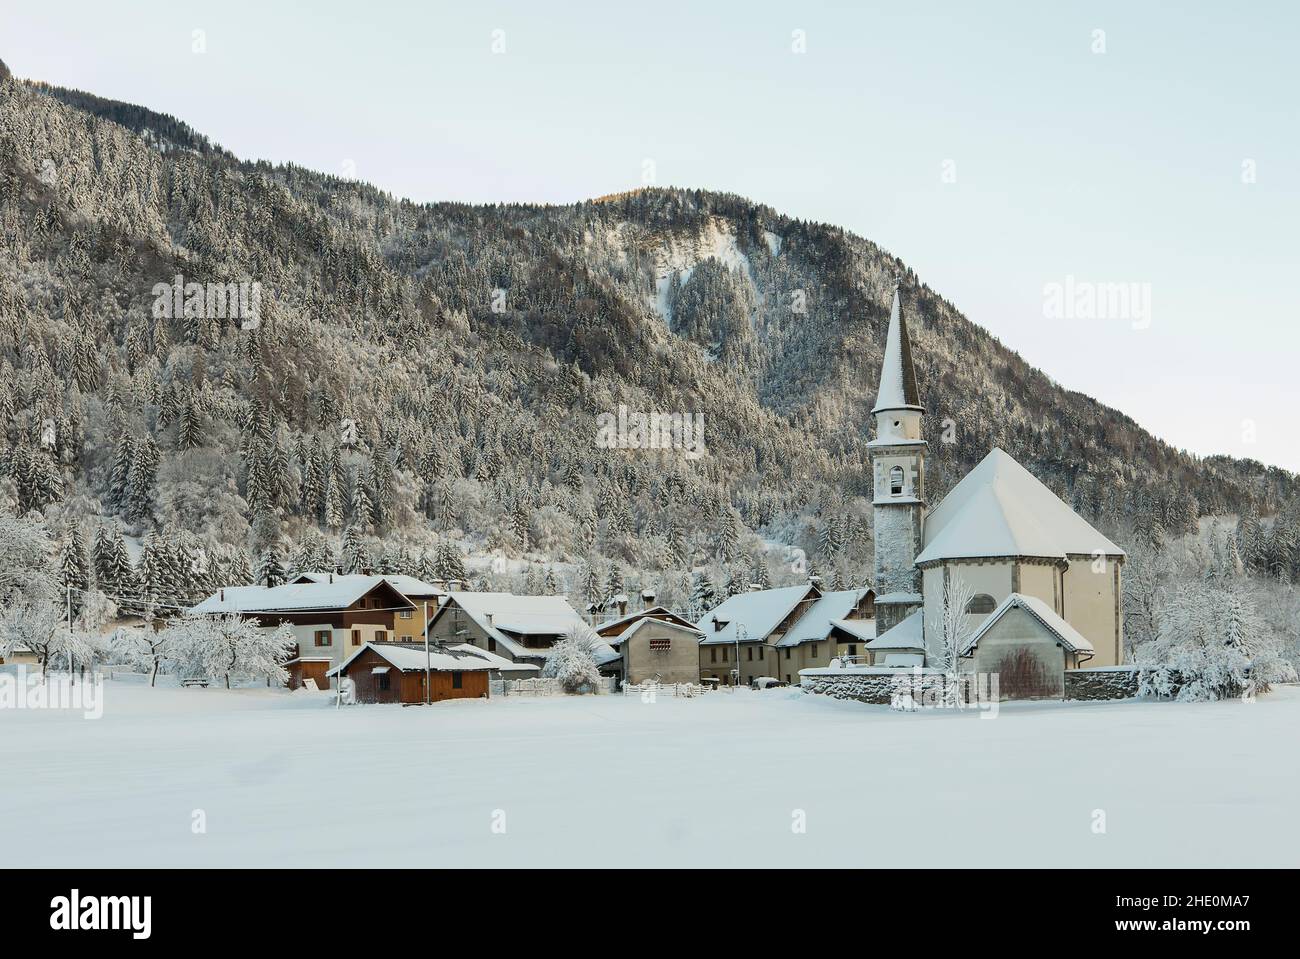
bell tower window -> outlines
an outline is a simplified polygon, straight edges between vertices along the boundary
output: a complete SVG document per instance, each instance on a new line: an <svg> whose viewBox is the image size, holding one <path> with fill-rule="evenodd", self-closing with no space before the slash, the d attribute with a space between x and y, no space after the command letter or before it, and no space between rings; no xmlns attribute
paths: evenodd
<svg viewBox="0 0 1300 959"><path fill-rule="evenodd" d="M889 474L890 488L891 495L896 496L902 495L903 491L904 477L904 472L901 467L896 466L891 469Z"/></svg>

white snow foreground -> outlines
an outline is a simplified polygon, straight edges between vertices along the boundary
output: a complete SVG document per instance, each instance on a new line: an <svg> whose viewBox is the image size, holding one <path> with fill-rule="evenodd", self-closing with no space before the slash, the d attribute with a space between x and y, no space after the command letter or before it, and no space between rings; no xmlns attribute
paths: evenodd
<svg viewBox="0 0 1300 959"><path fill-rule="evenodd" d="M903 713L783 690L714 692L692 698L592 696L449 701L430 708L371 706L334 709L332 694L260 689L154 689L121 678L104 682L104 717L91 722L75 711L11 710L0 713L0 821L12 824L3 847L9 867L450 866L1290 866L1300 860L1294 810L1300 807L1300 767L1288 757L1300 719L1300 688L1282 687L1252 703L1233 701L1188 705L1163 702L1004 704L995 722L952 712ZM964 822L959 843L939 823Z"/></svg>

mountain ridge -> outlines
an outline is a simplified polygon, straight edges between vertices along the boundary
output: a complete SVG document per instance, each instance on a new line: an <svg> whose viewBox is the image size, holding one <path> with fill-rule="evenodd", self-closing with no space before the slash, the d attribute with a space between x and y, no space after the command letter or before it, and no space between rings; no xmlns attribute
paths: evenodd
<svg viewBox="0 0 1300 959"><path fill-rule="evenodd" d="M0 209L7 251L0 280L0 369L37 387L7 387L5 470L16 509L35 508L54 524L72 521L69 500L139 536L151 532L291 552L354 527L378 549L442 550L444 541L503 555L664 578L681 594L683 570L707 566L728 580L790 575L761 543L778 541L804 551L829 578L859 583L869 567L870 537L866 449L892 276L901 273L932 454L933 502L993 446L1007 448L1092 522L1148 536L1191 530L1201 515L1279 514L1296 500L1298 478L1284 470L1230 457L1196 457L1153 437L1127 416L1052 380L926 285L898 258L844 228L799 220L732 194L664 188L641 189L567 205L410 203L370 185L289 166L239 160L176 118L76 91L12 80L0 82ZM641 411L705 412L708 456L700 462L593 448L592 419L623 404ZM153 316L153 288L178 276L201 283L256 279L264 288L262 326L252 332L205 318ZM52 419L59 437L42 478L39 426ZM355 444L337 441L342 420L359 428Z"/></svg>

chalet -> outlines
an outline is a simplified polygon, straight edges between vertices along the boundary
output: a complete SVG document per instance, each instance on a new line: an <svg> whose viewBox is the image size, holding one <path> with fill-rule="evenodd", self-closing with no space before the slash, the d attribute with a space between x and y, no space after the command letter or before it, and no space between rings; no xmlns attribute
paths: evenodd
<svg viewBox="0 0 1300 959"><path fill-rule="evenodd" d="M256 621L263 628L274 629L287 622L298 639L297 651L287 664L291 689L312 678L320 688L328 688L328 671L369 642L386 642L394 636L396 624L403 621L402 612L413 613L416 605L383 577L343 576L320 582L297 582L274 587L247 586L223 588L194 607L192 612L210 615L236 614Z"/></svg>
<svg viewBox="0 0 1300 959"><path fill-rule="evenodd" d="M543 666L553 645L572 630L590 629L563 596L522 596L500 592L467 592L455 591L450 593L429 619L428 629L431 640L448 644L469 644L517 663ZM596 650L597 665L604 665L619 657L606 643L601 643Z"/></svg>
<svg viewBox="0 0 1300 959"><path fill-rule="evenodd" d="M395 616L392 631L396 642L423 642L423 627L448 591L439 583L429 583L408 575L398 574L373 574L380 576L414 604L414 609L399 609ZM324 572L307 572L299 575L292 583L323 582L336 582L370 577L371 574L340 574Z"/></svg>
<svg viewBox="0 0 1300 959"><path fill-rule="evenodd" d="M345 677L353 682L356 701L363 703L421 703L463 698L489 698L489 677L500 668L520 668L502 658L465 644L450 646L432 643L427 651L423 643L381 643L369 642L327 673L329 677Z"/></svg>
<svg viewBox="0 0 1300 959"><path fill-rule="evenodd" d="M608 665L617 665L615 673L629 683L639 684L649 681L698 684L700 679L699 643L703 635L692 623L661 606L656 606L600 624L595 630L620 656Z"/></svg>
<svg viewBox="0 0 1300 959"><path fill-rule="evenodd" d="M795 684L800 669L828 665L832 659L865 642L861 637L875 631L871 619L874 593L868 588L824 592L814 582L801 585L742 593L732 596L694 625L704 635L700 642L700 674L723 682L747 684L756 677L773 677Z"/></svg>

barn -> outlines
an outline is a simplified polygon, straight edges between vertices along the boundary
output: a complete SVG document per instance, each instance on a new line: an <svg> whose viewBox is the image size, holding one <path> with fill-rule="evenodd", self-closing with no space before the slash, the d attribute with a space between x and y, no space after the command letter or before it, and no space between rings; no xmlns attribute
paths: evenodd
<svg viewBox="0 0 1300 959"><path fill-rule="evenodd" d="M502 668L517 669L519 665L468 645L430 644L427 656L423 643L382 643L370 642L327 674L332 677L347 677L354 685L356 701L362 703L426 703L426 668L429 679L428 701L435 702L451 699L488 697L490 674Z"/></svg>

